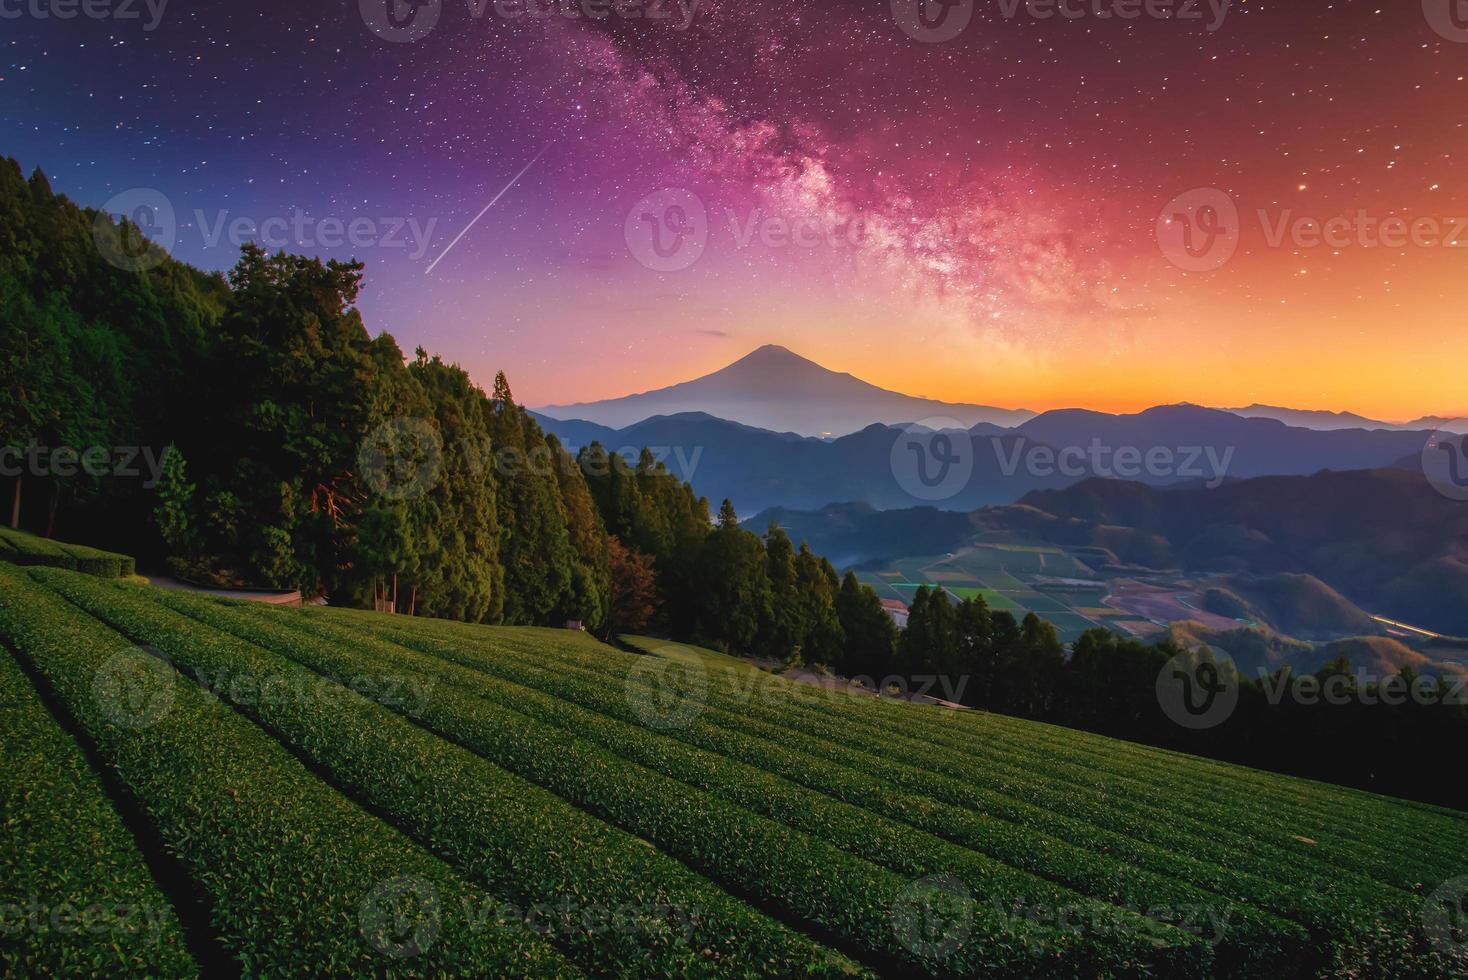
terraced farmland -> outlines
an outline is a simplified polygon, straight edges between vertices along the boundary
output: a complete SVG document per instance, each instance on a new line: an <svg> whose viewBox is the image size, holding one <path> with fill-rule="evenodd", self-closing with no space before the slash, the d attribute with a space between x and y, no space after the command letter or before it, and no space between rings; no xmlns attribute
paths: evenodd
<svg viewBox="0 0 1468 980"><path fill-rule="evenodd" d="M7 754L1 810L10 839L0 869L0 974L52 969L99 975L319 973L378 975L1181 976L1452 975L1468 962L1435 913L1468 879L1468 816L1225 765L1014 719L886 701L795 684L715 653L629 638L639 651L617 650L578 632L478 626L332 609L296 610L225 601L53 569L0 566L0 690ZM99 909L90 930L62 929L52 914L61 907Z"/></svg>
<svg viewBox="0 0 1468 980"><path fill-rule="evenodd" d="M1008 612L1020 618L1033 611L1054 626L1063 642L1073 642L1088 629L1114 625L1128 614L1101 604L1107 589L1047 591L1039 583L1061 579L1095 580L1093 570L1058 547L979 543L952 554L896 560L883 570L859 572L859 578L885 598L893 598L909 604L922 584L943 589L956 600L981 596L992 610Z"/></svg>

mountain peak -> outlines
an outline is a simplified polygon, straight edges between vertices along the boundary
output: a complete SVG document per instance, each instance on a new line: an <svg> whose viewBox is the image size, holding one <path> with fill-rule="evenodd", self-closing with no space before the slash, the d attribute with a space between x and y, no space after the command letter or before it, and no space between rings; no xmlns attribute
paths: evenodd
<svg viewBox="0 0 1468 980"><path fill-rule="evenodd" d="M781 366L798 367L810 369L826 370L816 363L795 353L787 348L777 344L766 344L752 351L729 366L725 369L743 366L756 366L760 367Z"/></svg>
<svg viewBox="0 0 1468 980"><path fill-rule="evenodd" d="M873 423L899 424L916 419L941 418L964 428L985 421L1009 428L1031 417L1033 413L976 405L943 403L884 389L846 373L834 371L777 344L765 344L713 373L664 388L596 403L546 407L538 410L547 417L581 419L620 429L653 416L700 412L748 426L821 438L851 433Z"/></svg>

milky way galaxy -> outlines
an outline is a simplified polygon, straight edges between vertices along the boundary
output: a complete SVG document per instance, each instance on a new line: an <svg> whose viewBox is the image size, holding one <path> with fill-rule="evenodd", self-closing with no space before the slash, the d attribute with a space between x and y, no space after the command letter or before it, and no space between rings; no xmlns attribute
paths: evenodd
<svg viewBox="0 0 1468 980"><path fill-rule="evenodd" d="M464 363L481 383L504 367L527 403L585 401L660 386L708 371L768 341L887 386L930 396L1038 409L1070 405L1129 410L1169 401L1349 409L1392 418L1468 412L1462 375L1468 230L1468 3L1407 0L1389 4L1260 0L871 0L807 4L758 0L369 0L329 3L114 2L66 19L50 0L0 0L5 46L0 78L0 148L80 203L99 207L141 188L159 191L174 212L173 254L210 269L229 268L243 239L367 264L362 310L370 326Z"/></svg>

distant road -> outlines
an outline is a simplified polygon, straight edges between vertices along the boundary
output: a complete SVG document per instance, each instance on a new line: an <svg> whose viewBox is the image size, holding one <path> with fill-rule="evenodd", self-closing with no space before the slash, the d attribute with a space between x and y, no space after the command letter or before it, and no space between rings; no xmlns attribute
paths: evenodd
<svg viewBox="0 0 1468 980"><path fill-rule="evenodd" d="M1433 639L1442 639L1444 635L1424 629L1399 622L1383 617L1373 615L1371 618L1383 624Z"/></svg>

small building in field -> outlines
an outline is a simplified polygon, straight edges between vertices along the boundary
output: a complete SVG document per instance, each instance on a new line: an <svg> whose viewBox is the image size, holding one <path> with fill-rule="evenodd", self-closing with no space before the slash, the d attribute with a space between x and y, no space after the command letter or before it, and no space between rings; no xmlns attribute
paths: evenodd
<svg viewBox="0 0 1468 980"><path fill-rule="evenodd" d="M565 623L565 628L569 630L585 631L585 625L583 621L579 620L567 620Z"/></svg>
<svg viewBox="0 0 1468 980"><path fill-rule="evenodd" d="M899 600L884 598L880 600L883 609L893 620L897 627L906 629L910 612L908 606Z"/></svg>

